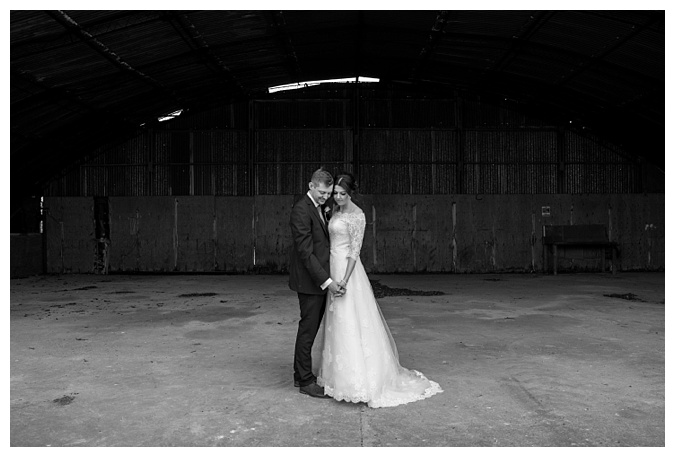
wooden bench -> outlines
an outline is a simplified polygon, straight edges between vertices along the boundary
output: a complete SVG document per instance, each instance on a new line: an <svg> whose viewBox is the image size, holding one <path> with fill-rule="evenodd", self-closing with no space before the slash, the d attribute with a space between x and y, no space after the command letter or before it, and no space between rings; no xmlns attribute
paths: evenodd
<svg viewBox="0 0 675 457"><path fill-rule="evenodd" d="M544 259L544 269L548 269L547 256L548 251L552 249L553 253L553 273L557 275L558 253L558 247L594 247L602 249L602 271L605 272L605 264L606 250L611 248L612 264L612 274L616 274L616 260L618 249L618 243L610 241L608 238L606 227L600 224L590 224L588 225L544 225L542 242L544 247L543 251Z"/></svg>

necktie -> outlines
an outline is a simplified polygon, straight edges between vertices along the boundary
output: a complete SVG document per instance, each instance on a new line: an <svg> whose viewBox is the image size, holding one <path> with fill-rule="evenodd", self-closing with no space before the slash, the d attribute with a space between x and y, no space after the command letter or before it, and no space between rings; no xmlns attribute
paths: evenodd
<svg viewBox="0 0 675 457"><path fill-rule="evenodd" d="M319 206L318 204L317 209L319 213L320 218L324 224L325 226L326 222L326 221L323 214L322 209L320 205Z"/></svg>

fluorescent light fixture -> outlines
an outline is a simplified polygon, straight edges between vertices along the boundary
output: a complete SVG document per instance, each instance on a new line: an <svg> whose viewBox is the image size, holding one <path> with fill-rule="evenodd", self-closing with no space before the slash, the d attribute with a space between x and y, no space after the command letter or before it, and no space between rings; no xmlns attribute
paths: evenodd
<svg viewBox="0 0 675 457"><path fill-rule="evenodd" d="M181 114L183 110L181 109L178 110L158 118L158 121L161 122L167 121L173 119L177 117Z"/></svg>
<svg viewBox="0 0 675 457"><path fill-rule="evenodd" d="M364 77L358 76L360 77L343 78L323 80L301 82L282 85L268 88L268 92L271 93L288 90L293 90L322 84L323 83L338 83L361 82L379 82L379 78Z"/></svg>

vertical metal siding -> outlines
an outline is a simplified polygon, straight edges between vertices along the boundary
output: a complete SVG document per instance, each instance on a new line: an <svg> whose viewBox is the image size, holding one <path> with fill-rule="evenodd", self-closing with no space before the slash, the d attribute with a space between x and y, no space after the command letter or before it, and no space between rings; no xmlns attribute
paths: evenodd
<svg viewBox="0 0 675 457"><path fill-rule="evenodd" d="M630 193L639 192L641 187L638 178L638 169L636 165L617 151L596 140L570 132L564 133L565 149L564 163L567 188L569 193Z"/></svg>
<svg viewBox="0 0 675 457"><path fill-rule="evenodd" d="M641 167L625 157L621 150L564 127L548 126L542 121L522 112L516 102L504 101L502 106L494 106L482 99L457 96L449 99L434 99L384 90L362 90L355 106L353 87L337 91L325 90L285 95L277 99L239 103L195 115L186 114L119 146L102 148L85 163L74 167L47 184L44 194L56 196L285 195L303 193L312 170L323 165L333 172L354 168L364 194L485 194L634 193L642 190Z"/></svg>
<svg viewBox="0 0 675 457"><path fill-rule="evenodd" d="M240 130L220 130L216 131L200 131L192 133L192 148L193 190L195 195L226 195L230 196L245 195L247 183L247 176L244 172L247 165L248 144L246 131Z"/></svg>
<svg viewBox="0 0 675 457"><path fill-rule="evenodd" d="M259 130L256 134L256 152L255 156L256 172L256 195L291 195L303 192L307 187L308 180L314 170L322 166L334 173L344 169L346 165L352 162L352 131L340 129L317 129L315 130Z"/></svg>

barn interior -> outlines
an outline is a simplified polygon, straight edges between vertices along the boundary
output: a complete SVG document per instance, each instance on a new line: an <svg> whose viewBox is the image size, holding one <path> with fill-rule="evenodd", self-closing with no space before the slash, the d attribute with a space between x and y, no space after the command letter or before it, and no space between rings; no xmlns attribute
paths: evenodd
<svg viewBox="0 0 675 457"><path fill-rule="evenodd" d="M665 10L19 10L10 11L10 445L27 446L665 446ZM300 396L292 384L292 344L298 318L297 297L288 289L289 211L316 168L354 173L367 223L361 257L398 344L402 362L438 381L446 392L423 402L382 410Z"/></svg>

